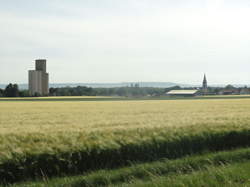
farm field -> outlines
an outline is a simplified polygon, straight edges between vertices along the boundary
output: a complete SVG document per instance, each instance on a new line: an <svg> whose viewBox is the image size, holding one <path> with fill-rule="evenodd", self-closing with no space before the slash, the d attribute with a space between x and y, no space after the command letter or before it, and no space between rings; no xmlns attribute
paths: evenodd
<svg viewBox="0 0 250 187"><path fill-rule="evenodd" d="M246 147L250 146L250 100L247 96L243 98L234 96L233 99L227 98L186 99L164 100L135 100L101 100L91 97L88 102L69 98L64 101L45 100L41 102L36 99L12 101L4 100L0 101L0 180L3 185L18 183L15 186L36 186L41 179L40 185L45 186L49 184L56 186L61 185L66 181L67 185L78 186L99 186L99 180L101 185L130 185L149 185L155 179L160 181L159 186L169 182L173 178L177 177L184 181L187 176L191 180L197 176L205 176L215 170L225 177L242 167L243 173L249 169L250 150ZM131 172L127 180L122 180L118 177ZM162 172L161 165L165 165L165 169L170 167L171 175L166 171ZM243 176L242 181L246 185L248 176ZM147 167L139 174L134 171ZM115 179L110 182L101 182L108 181L107 177ZM93 181L86 184L81 181ZM144 178L151 181L146 182ZM23 181L33 181L28 183ZM185 176L180 175L182 172Z"/></svg>

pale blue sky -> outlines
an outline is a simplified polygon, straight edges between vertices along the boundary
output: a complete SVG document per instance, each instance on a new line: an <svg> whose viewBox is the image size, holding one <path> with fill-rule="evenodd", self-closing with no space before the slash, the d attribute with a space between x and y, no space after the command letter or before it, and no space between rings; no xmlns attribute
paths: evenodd
<svg viewBox="0 0 250 187"><path fill-rule="evenodd" d="M250 1L246 0L134 0L47 0L40 1L36 0L0 0L0 83L16 82L21 83L27 83L27 71L34 68L34 60L38 58L48 58L48 70L50 74L50 81L54 83L67 82L107 82L154 81L188 83L196 84L200 83L204 72L206 72L209 83L218 84L239 83L250 84Z"/></svg>

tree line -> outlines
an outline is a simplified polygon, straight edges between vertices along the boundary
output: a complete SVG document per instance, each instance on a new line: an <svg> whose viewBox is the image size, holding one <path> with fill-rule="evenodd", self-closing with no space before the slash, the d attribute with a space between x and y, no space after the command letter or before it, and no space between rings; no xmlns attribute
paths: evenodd
<svg viewBox="0 0 250 187"><path fill-rule="evenodd" d="M156 96L163 95L166 91L167 90L163 88L159 88L139 87L125 87L105 88L94 88L82 86L78 86L76 87L72 87L54 88L50 88L49 92L51 96L124 96L128 97L145 96Z"/></svg>
<svg viewBox="0 0 250 187"><path fill-rule="evenodd" d="M126 87L104 88L94 88L83 86L71 87L53 88L53 87L49 89L49 96L121 96L130 97L149 96L157 96L164 95L165 92L170 90L174 88L176 89L180 89L180 87L167 88L139 87L139 85L133 85L135 86ZM29 97L32 95L30 95L28 90L20 90L17 84L11 84L7 85L5 89L0 89L0 97ZM39 96L39 94L35 94L35 96Z"/></svg>
<svg viewBox="0 0 250 187"><path fill-rule="evenodd" d="M176 86L167 88L143 87L139 87L139 84L134 86L121 87L107 88L94 88L83 86L72 87L52 88L49 89L49 96L121 96L130 97L153 96L160 96L165 95L168 91L172 90L189 89L195 89L194 87L186 88L181 88L180 86ZM211 95L216 95L220 94L220 95L243 94L250 94L250 89L246 87L236 88L230 84L225 87L209 87L206 94ZM30 97L29 90L20 90L17 84L13 84L9 83L5 89L0 89L0 97ZM35 96L39 96L39 94L35 94Z"/></svg>

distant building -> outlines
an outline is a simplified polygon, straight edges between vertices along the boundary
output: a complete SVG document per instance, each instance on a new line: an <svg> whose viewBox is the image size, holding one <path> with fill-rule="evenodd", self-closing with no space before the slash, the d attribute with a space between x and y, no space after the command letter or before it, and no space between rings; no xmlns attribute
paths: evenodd
<svg viewBox="0 0 250 187"><path fill-rule="evenodd" d="M178 96L187 97L191 97L195 96L199 94L198 91L199 90L172 90L166 93L166 94L170 96Z"/></svg>
<svg viewBox="0 0 250 187"><path fill-rule="evenodd" d="M35 70L29 70L29 91L32 96L36 95L45 96L49 94L49 75L46 71L46 60L44 59L40 59L35 61L35 66L36 64Z"/></svg>
<svg viewBox="0 0 250 187"><path fill-rule="evenodd" d="M221 90L219 94L222 95L239 95L240 93L240 89L235 87L231 85L227 85L224 89Z"/></svg>
<svg viewBox="0 0 250 187"><path fill-rule="evenodd" d="M245 87L241 89L240 90L240 94L243 95L249 95L250 93L250 92L249 88Z"/></svg>
<svg viewBox="0 0 250 187"><path fill-rule="evenodd" d="M206 75L205 73L204 76L202 84L202 90L203 94L207 94L208 90L207 82Z"/></svg>
<svg viewBox="0 0 250 187"><path fill-rule="evenodd" d="M240 93L238 89L226 89L221 91L220 90L219 95L239 95Z"/></svg>

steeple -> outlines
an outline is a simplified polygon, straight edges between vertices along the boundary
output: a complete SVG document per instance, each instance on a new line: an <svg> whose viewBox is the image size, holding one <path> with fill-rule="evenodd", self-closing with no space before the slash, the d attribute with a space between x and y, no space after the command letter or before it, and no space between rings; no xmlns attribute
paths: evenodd
<svg viewBox="0 0 250 187"><path fill-rule="evenodd" d="M208 88L207 83L206 74L204 74L203 82L202 85L202 89L203 93L206 93Z"/></svg>

